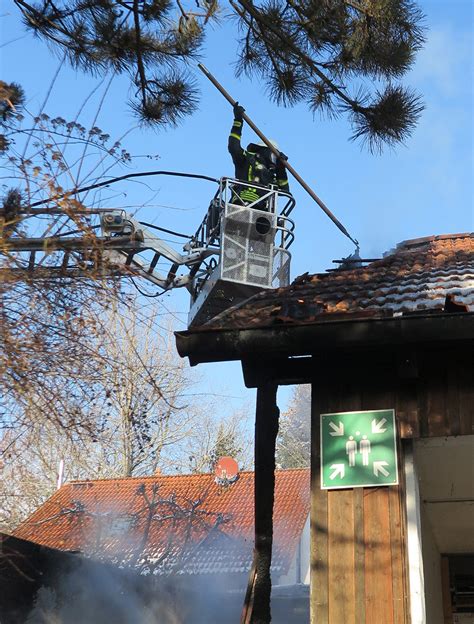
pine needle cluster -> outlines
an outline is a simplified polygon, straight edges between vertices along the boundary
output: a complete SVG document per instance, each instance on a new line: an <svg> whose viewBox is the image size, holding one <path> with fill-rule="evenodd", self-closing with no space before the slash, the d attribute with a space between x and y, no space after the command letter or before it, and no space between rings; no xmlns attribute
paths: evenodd
<svg viewBox="0 0 474 624"><path fill-rule="evenodd" d="M0 154L8 150L9 144L9 140L4 132L9 126L15 123L16 119L21 116L21 109L24 103L25 96L21 87L15 83L6 83L0 79Z"/></svg>
<svg viewBox="0 0 474 624"><path fill-rule="evenodd" d="M54 3L49 0L33 3L15 0L23 15L25 25L68 59L74 67L95 73L110 71L129 74L134 90L132 106L142 121L163 124L175 124L180 117L193 111L196 103L196 88L186 69L187 62L196 56L203 40L203 28L197 20L184 14L177 18L177 6L169 0L133 0L129 1L99 0L66 0Z"/></svg>
<svg viewBox="0 0 474 624"><path fill-rule="evenodd" d="M399 82L412 65L416 54L424 42L424 17L415 0L229 0L240 30L237 72L255 76L267 86L269 97L279 104L292 105L301 101L306 102L312 111L330 117L347 114L353 125L353 139L359 139L373 151L402 142L410 135L423 109L419 96ZM133 87L132 107L144 123L176 125L180 118L193 112L197 104L197 88L187 69L190 61L198 56L209 20L217 18L220 8L217 0L196 0L197 13L192 0L40 0L32 4L23 0L13 0L22 12L26 25L69 59L74 66L93 72L108 70L129 74ZM186 1L194 10L185 8Z"/></svg>
<svg viewBox="0 0 474 624"><path fill-rule="evenodd" d="M398 82L412 66L416 53L424 42L423 15L413 0L265 0L258 5L251 0L229 0L238 15L242 33L238 71L257 76L266 83L270 97L279 103L290 105L305 100L314 112L331 117L347 112L353 124L353 139L360 139L373 151L379 151L384 144L392 145L404 141L411 133L423 109L419 96Z"/></svg>

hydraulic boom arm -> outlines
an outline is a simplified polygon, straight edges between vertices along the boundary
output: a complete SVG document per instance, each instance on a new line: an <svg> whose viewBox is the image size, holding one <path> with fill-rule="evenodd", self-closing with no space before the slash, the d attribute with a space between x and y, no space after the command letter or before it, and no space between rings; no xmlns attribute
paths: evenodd
<svg viewBox="0 0 474 624"><path fill-rule="evenodd" d="M257 200L249 204L240 197L241 191L251 183L223 177L219 183L219 189L211 201L206 214L196 232L179 251L154 232L153 227L171 234L170 230L139 221L121 209L100 209L81 212L83 228L55 236L29 237L11 230L2 238L2 251L7 260L0 269L0 277L7 281L95 278L114 276L143 277L164 292L174 288L185 287L191 295L190 323L201 324L228 307L263 289L283 286L289 283L290 246L294 238L294 223L289 216L295 204L293 197L275 187L259 187ZM46 207L42 214L52 216L68 216L63 213L50 213ZM58 222L57 217L46 229ZM95 229L100 229L100 235L95 234Z"/></svg>
<svg viewBox="0 0 474 624"><path fill-rule="evenodd" d="M59 236L35 238L13 237L7 238L3 244L3 252L16 259L13 267L0 269L3 279L7 281L16 281L28 277L38 279L49 279L54 278L116 275L120 274L141 276L164 290L177 287L190 287L192 281L200 271L201 265L210 256L220 254L217 246L197 247L192 239L187 243L185 253L180 253L162 240L148 228L122 210L107 210L100 212L101 237L87 234L80 236ZM166 272L159 271L157 267L164 264L169 265ZM180 267L186 268L187 272L181 276L177 274ZM54 262L44 263L47 257Z"/></svg>

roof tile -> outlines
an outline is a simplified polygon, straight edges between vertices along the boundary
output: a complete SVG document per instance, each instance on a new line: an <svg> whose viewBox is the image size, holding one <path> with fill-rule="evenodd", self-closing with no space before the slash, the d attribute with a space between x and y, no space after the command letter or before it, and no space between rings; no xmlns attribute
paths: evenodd
<svg viewBox="0 0 474 624"><path fill-rule="evenodd" d="M254 522L253 499L254 472L241 472L238 481L226 487L216 484L213 475L208 474L110 479L67 483L15 530L14 535L49 547L72 551L80 551L93 557L139 568L142 573L175 573L186 574L247 571L251 566ZM310 489L309 484L309 469L276 470L274 521L274 553L272 569L284 574L288 569L300 535L309 512Z"/></svg>
<svg viewBox="0 0 474 624"><path fill-rule="evenodd" d="M312 275L306 273L296 278L290 286L273 290L266 290L223 312L203 326L192 330L196 332L220 329L240 329L271 326L277 324L304 324L338 319L363 317L371 313L372 317L379 318L402 313L444 311L446 298L455 295L457 304L469 311L474 311L474 233L465 233L422 238L403 242L381 259L359 268Z"/></svg>

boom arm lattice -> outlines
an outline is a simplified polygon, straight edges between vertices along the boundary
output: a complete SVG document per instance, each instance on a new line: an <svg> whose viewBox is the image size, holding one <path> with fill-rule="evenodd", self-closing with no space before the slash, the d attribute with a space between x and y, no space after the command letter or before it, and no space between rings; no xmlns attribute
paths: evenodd
<svg viewBox="0 0 474 624"><path fill-rule="evenodd" d="M166 290L177 287L189 287L204 261L211 256L219 253L219 247L197 247L192 239L186 244L186 253L179 253L138 221L121 210L107 210L101 213L102 236L95 235L42 237L36 238L10 237L3 242L3 252L15 260L12 267L0 269L0 274L5 281L18 281L24 279L42 279L115 276L120 275L136 275L144 278L160 288ZM166 272L157 271L157 266L164 263L171 265ZM184 267L189 270L183 275L177 274L180 267ZM51 262L44 263L48 257Z"/></svg>

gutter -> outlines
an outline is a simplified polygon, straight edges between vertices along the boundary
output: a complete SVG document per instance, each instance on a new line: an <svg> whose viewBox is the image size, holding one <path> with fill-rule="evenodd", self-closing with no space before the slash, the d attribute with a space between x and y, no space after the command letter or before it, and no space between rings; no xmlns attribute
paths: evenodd
<svg viewBox="0 0 474 624"><path fill-rule="evenodd" d="M220 329L204 328L175 332L177 349L181 357L188 357L192 366L202 363L239 360L258 357L285 357L321 354L350 348L367 347L375 348L432 343L440 344L474 341L474 313L454 312L456 313L423 314L377 319L343 319L332 321L327 320L316 323L292 325L287 324L245 329Z"/></svg>

